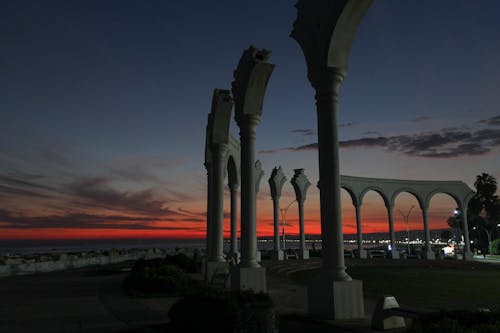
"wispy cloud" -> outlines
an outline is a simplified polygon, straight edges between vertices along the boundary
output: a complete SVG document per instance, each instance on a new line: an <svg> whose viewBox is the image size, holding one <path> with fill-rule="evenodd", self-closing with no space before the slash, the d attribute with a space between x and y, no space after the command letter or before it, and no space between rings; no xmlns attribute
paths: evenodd
<svg viewBox="0 0 500 333"><path fill-rule="evenodd" d="M487 154L495 147L500 146L500 129L483 129L475 130L460 128L455 128L432 132L426 132L409 135L366 137L356 139L341 141L339 144L342 149L366 148L381 148L391 152L398 152L409 156L429 158L451 158L463 156L474 156ZM268 154L285 151L300 151L317 150L317 143L313 143L305 145L262 151L259 153Z"/></svg>
<svg viewBox="0 0 500 333"><path fill-rule="evenodd" d="M478 121L478 123L486 125L495 126L500 126L500 115L497 116L493 117L492 117L488 119Z"/></svg>
<svg viewBox="0 0 500 333"><path fill-rule="evenodd" d="M154 224L164 221L158 218L142 217L134 217L123 215L101 215L81 213L71 213L58 215L40 216L28 216L21 214L15 214L6 210L0 210L0 228L34 229L41 228L47 228L92 229L96 228L109 229L131 229L135 230L140 229L175 230L191 230L191 228L174 225L169 226Z"/></svg>
<svg viewBox="0 0 500 333"><path fill-rule="evenodd" d="M151 216L160 216L173 215L178 213L166 207L166 201L156 198L154 193L151 189L135 192L118 191L110 186L111 179L104 177L96 177L94 178L82 178L68 185L68 189L76 198L79 204L84 204L90 207L98 207L125 212L132 214L137 214Z"/></svg>
<svg viewBox="0 0 500 333"><path fill-rule="evenodd" d="M311 136L316 135L316 131L312 129L296 129L289 131L293 134L296 134L302 136Z"/></svg>

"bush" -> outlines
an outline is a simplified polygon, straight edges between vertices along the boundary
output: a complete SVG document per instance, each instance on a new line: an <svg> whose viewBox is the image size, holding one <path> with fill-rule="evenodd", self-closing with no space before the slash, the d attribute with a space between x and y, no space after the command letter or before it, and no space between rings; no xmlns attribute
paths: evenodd
<svg viewBox="0 0 500 333"><path fill-rule="evenodd" d="M124 287L131 295L141 295L155 293L167 294L173 296L183 295L196 288L197 284L189 276L185 271L178 267L167 263L161 259L147 260L141 259L136 262L131 271L124 281Z"/></svg>
<svg viewBox="0 0 500 333"><path fill-rule="evenodd" d="M500 253L500 238L498 238L490 243L490 254L499 255Z"/></svg>
<svg viewBox="0 0 500 333"><path fill-rule="evenodd" d="M164 263L176 266L188 273L196 273L197 271L197 264L195 260L182 253L177 253L179 254L171 255L167 255L164 260Z"/></svg>
<svg viewBox="0 0 500 333"><path fill-rule="evenodd" d="M489 333L500 332L500 313L460 311L444 311L436 313L423 316L414 322L414 326L408 331L413 332L438 333L442 332L453 333Z"/></svg>
<svg viewBox="0 0 500 333"><path fill-rule="evenodd" d="M230 292L212 289L205 289L200 292L184 298L175 303L171 308L169 312L169 316L174 329L180 332L202 332L206 331L231 332L277 332L277 313L275 310L274 305L268 294L260 293L255 293L251 291ZM192 320L195 313L197 320Z"/></svg>

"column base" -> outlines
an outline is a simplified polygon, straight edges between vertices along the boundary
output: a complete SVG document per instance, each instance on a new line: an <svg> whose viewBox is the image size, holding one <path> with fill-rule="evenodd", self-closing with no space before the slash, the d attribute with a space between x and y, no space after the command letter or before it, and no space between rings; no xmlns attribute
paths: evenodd
<svg viewBox="0 0 500 333"><path fill-rule="evenodd" d="M309 253L309 251L307 250L300 251L299 249L299 259L304 260L308 260L310 258Z"/></svg>
<svg viewBox="0 0 500 333"><path fill-rule="evenodd" d="M260 251L256 251L256 259L257 263L260 263L262 260L262 252Z"/></svg>
<svg viewBox="0 0 500 333"><path fill-rule="evenodd" d="M228 274L229 272L229 265L227 262L211 261L207 261L205 265L205 270L204 274L206 282L211 283L217 275L221 275Z"/></svg>
<svg viewBox="0 0 500 333"><path fill-rule="evenodd" d="M392 248L391 253L391 258L394 259L400 259L400 255L399 251L395 248Z"/></svg>
<svg viewBox="0 0 500 333"><path fill-rule="evenodd" d="M252 290L257 293L260 292L267 292L266 272L264 267L241 267L237 266L232 270L231 277L231 289L236 291L241 290Z"/></svg>
<svg viewBox="0 0 500 333"><path fill-rule="evenodd" d="M272 259L275 260L281 261L284 260L284 252L281 250L273 250L271 256Z"/></svg>
<svg viewBox="0 0 500 333"><path fill-rule="evenodd" d="M362 250L358 250L357 257L360 259L366 259L368 258L368 254L366 250L364 249L360 249Z"/></svg>
<svg viewBox="0 0 500 333"><path fill-rule="evenodd" d="M330 277L326 274L322 276L320 272L320 275L314 279L308 288L308 310L311 315L318 318L338 320L357 319L364 318L364 304L362 284L362 280L340 281L332 281Z"/></svg>
<svg viewBox="0 0 500 333"><path fill-rule="evenodd" d="M463 257L464 261L472 261L473 259L473 253L469 251L470 252L464 252Z"/></svg>
<svg viewBox="0 0 500 333"><path fill-rule="evenodd" d="M424 253L424 258L428 260L434 260L436 259L435 254L435 253L431 251L427 251L425 252Z"/></svg>

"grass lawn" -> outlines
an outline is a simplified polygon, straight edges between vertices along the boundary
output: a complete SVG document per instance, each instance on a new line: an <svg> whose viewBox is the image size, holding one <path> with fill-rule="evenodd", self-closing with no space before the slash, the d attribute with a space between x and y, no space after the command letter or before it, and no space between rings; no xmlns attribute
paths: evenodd
<svg viewBox="0 0 500 333"><path fill-rule="evenodd" d="M434 261L414 260L393 260L381 259L359 260L353 259L346 261L347 271L353 278L363 280L364 297L373 298L383 295L394 295L400 304L408 306L421 307L429 309L456 309L473 310L483 306L493 311L500 311L500 265L496 265L445 260ZM291 274L290 278L307 285L311 279L318 274L318 269L299 271Z"/></svg>

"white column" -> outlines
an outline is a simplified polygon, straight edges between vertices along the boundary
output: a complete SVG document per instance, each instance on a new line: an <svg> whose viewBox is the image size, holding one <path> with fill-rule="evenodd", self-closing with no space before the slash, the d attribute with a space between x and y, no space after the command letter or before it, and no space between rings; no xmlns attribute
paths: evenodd
<svg viewBox="0 0 500 333"><path fill-rule="evenodd" d="M228 148L223 145L219 145L214 151L214 164L213 175L214 175L213 192L213 245L212 252L209 261L221 262L225 261L223 254L223 237L224 215L224 173L225 167L224 158Z"/></svg>
<svg viewBox="0 0 500 333"><path fill-rule="evenodd" d="M428 209L426 206L422 208L423 220L424 225L425 243L426 245L425 258L429 260L433 260L435 259L435 255L433 251L432 250L430 238L430 232L428 224Z"/></svg>
<svg viewBox="0 0 500 333"><path fill-rule="evenodd" d="M338 99L339 89L344 77L344 72L335 68L326 68L323 76L324 80L320 85L315 87L316 91L317 123L318 130L320 193L321 226L322 234L322 269L330 275L336 281L348 281L352 280L345 270L342 222L341 209L338 134Z"/></svg>
<svg viewBox="0 0 500 333"><path fill-rule="evenodd" d="M470 248L469 228L468 227L467 208L463 208L467 206L463 205L462 210L462 213L464 225L464 240L465 244L464 253L463 259L469 261L473 259L473 255Z"/></svg>
<svg viewBox="0 0 500 333"><path fill-rule="evenodd" d="M230 191L231 203L231 220L230 243L230 254L234 256L238 256L237 231L238 227L237 214L238 213L237 208L237 194L238 184L229 184Z"/></svg>
<svg viewBox="0 0 500 333"><path fill-rule="evenodd" d="M299 221L299 226L300 240L299 244L300 248L299 257L304 260L309 258L309 253L305 246L305 241L304 220L304 200L300 200L299 202L298 200Z"/></svg>
<svg viewBox="0 0 500 333"><path fill-rule="evenodd" d="M206 254L207 258L212 258L213 228L213 212L212 208L213 188L212 182L213 184L212 166L209 164L205 164L207 171L207 220L206 243Z"/></svg>
<svg viewBox="0 0 500 333"><path fill-rule="evenodd" d="M255 148L256 130L260 117L253 115L249 115L239 123L240 129L241 153L241 263L241 267L260 267L256 259L257 249L256 224L256 199L255 176Z"/></svg>
<svg viewBox="0 0 500 333"><path fill-rule="evenodd" d="M358 253L358 258L365 259L367 258L367 253L365 249L364 251L363 245L362 228L361 209L360 205L356 204L355 205L356 219L357 233Z"/></svg>
<svg viewBox="0 0 500 333"><path fill-rule="evenodd" d="M280 245L279 224L279 197L275 198L272 198L273 204L274 234L274 251L277 252L280 250Z"/></svg>
<svg viewBox="0 0 500 333"><path fill-rule="evenodd" d="M390 236L391 248L392 256L391 254L392 259L399 259L399 251L397 250L397 246L395 238L394 224L393 217L393 204L391 203L386 205L388 213L389 226L390 232Z"/></svg>

